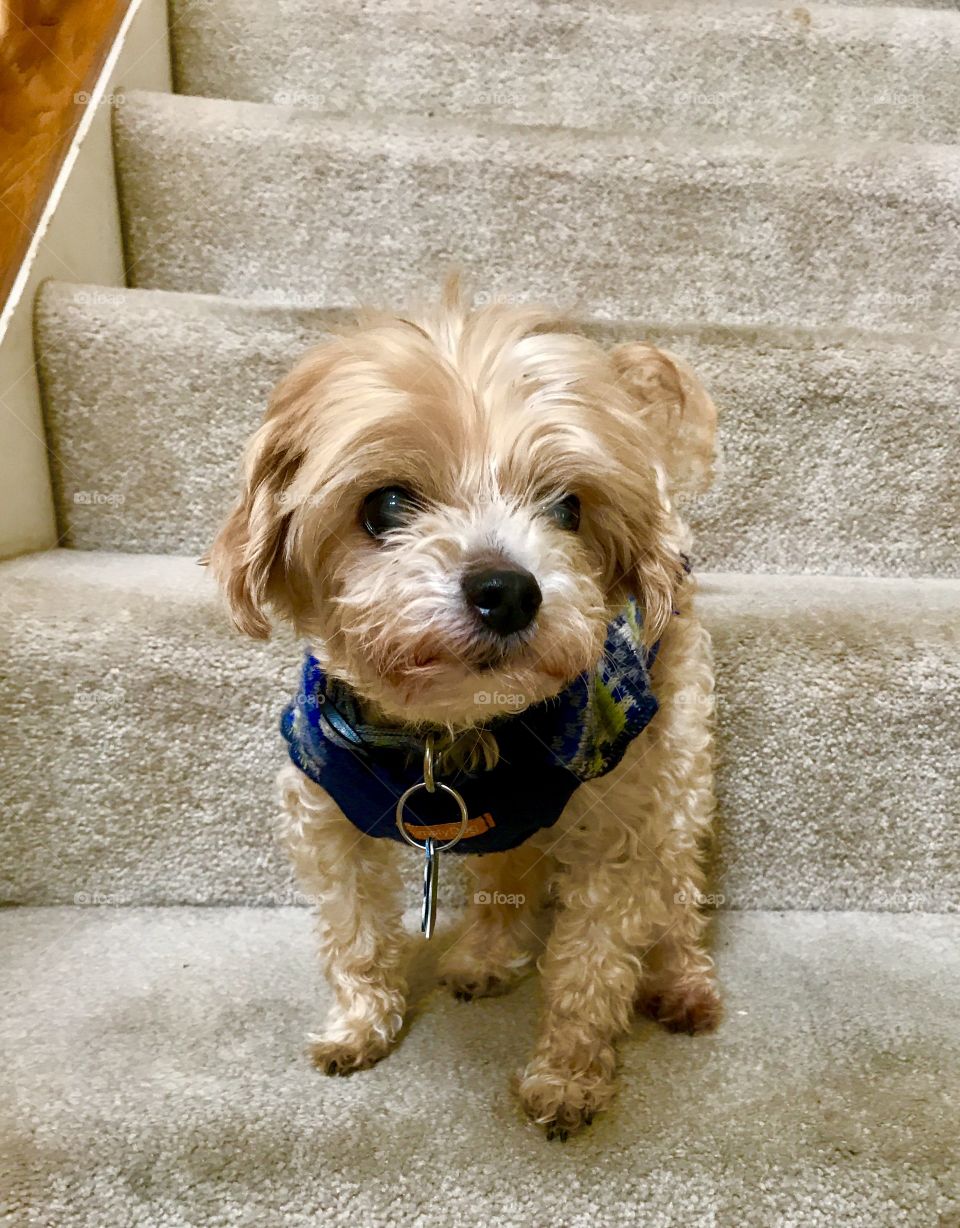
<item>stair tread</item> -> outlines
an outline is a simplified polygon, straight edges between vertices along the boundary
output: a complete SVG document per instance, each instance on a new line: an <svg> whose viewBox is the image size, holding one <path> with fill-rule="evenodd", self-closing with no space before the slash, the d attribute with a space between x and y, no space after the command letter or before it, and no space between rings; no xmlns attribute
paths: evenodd
<svg viewBox="0 0 960 1228"><path fill-rule="evenodd" d="M947 336L824 330L668 325L659 321L585 321L581 324L605 342L648 337L684 355L704 377L720 407L722 463L716 488L691 508L701 566L714 569L951 575L960 571L960 347ZM297 357L349 312L335 308L310 310L178 293L49 283L39 296L37 339L60 521L67 543L84 548L183 552L203 549L235 494L242 444L260 419L271 388Z"/></svg>
<svg viewBox="0 0 960 1228"><path fill-rule="evenodd" d="M246 0L176 0L172 8L172 46L178 89L185 94L299 105L325 111L456 114L515 123L557 122L572 126L701 128L793 134L886 133L908 140L956 140L960 118L956 60L960 44L960 15L911 9L908 22L895 10L814 4L792 9L770 4L721 8L688 3L624 4L614 0L575 0L546 7L532 0L479 12L469 3L330 4L320 24L308 0L286 5L284 20Z"/></svg>
<svg viewBox="0 0 960 1228"><path fill-rule="evenodd" d="M273 776L284 755L276 728L279 709L296 687L299 650L286 634L265 645L249 643L231 631L208 576L192 559L60 550L0 564L0 636L12 683L0 693L8 854L4 898L25 902L69 902L81 884L140 903L286 902L292 897L287 867L272 840ZM718 671L720 838L716 892L732 908L787 906L954 910L960 906L960 798L953 764L960 760L960 580L709 574L702 577L701 613L713 636Z"/></svg>
<svg viewBox="0 0 960 1228"><path fill-rule="evenodd" d="M130 310L147 319L152 311L180 316L189 321L219 321L233 325L251 321L268 331L274 329L288 334L298 327L308 336L337 323L353 321L359 303L306 303L279 295L267 300L227 294L134 286L122 287L51 279L44 282L37 294L37 310L41 317L62 305L78 311L85 309L106 323L115 310ZM919 354L948 355L960 349L960 331L844 326L816 327L800 323L779 325L765 323L719 324L707 318L668 322L652 316L613 320L575 315L573 305L559 306L558 312L569 311L574 322L586 326L672 332L675 336L694 335L731 345L818 348L847 347L875 354L891 347L907 347ZM478 303L485 301L480 289Z"/></svg>
<svg viewBox="0 0 960 1228"><path fill-rule="evenodd" d="M616 130L602 125L531 124L475 120L467 116L411 114L398 116L376 111L339 114L288 104L180 94L135 89L126 93L115 114L122 132L124 115L149 108L156 119L196 125L197 132L269 134L293 141L305 134L328 136L331 148L350 152L370 147L387 150L391 144L406 143L412 153L467 158L474 152L469 141L498 146L504 157L555 163L558 151L583 149L642 158L648 154L677 159L713 156L718 162L739 157L772 158L782 163L859 164L881 171L892 163L953 171L960 165L960 147L954 142L921 141L839 135L832 137L788 137L759 133L719 133L689 125L682 131L628 127ZM464 142L459 147L449 142L458 137Z"/></svg>
<svg viewBox="0 0 960 1228"><path fill-rule="evenodd" d="M947 1223L955 1205L960 1053L960 918L930 915L755 913L719 917L714 943L726 999L726 1019L712 1037L678 1038L643 1020L624 1041L617 1102L576 1143L577 1181L558 1180L557 1154L524 1124L512 1098L508 1075L528 1060L539 1001L534 977L505 997L464 1006L434 987L436 953L449 939L449 914L433 944L418 944L411 983L412 1021L397 1051L371 1073L325 1080L310 1070L302 1053L305 1034L318 1028L329 998L316 967L311 921L306 909L151 909L94 907L84 909L7 909L0 917L0 945L9 999L0 1038L17 1112L8 1129L12 1146L33 1158L10 1173L10 1204L69 1207L72 1225L113 1228L133 1222L206 1222L212 1203L226 1220L312 1225L320 1207L324 1224L422 1224L422 1201L412 1191L439 1188L448 1222L506 1224L595 1222L608 1206L610 1222L701 1223L704 1213L751 1227L811 1221L826 1208L831 1222L885 1228ZM450 1155L451 1139L472 1161L438 1180L438 1157ZM370 1160L371 1122L386 1123Z"/></svg>
<svg viewBox="0 0 960 1228"><path fill-rule="evenodd" d="M491 293L575 303L584 313L617 318L653 316L668 320L710 317L719 323L782 323L786 302L796 323L915 329L955 328L958 255L951 223L960 216L960 149L951 146L829 141L787 142L520 127L422 119L346 118L263 104L131 93L116 111L118 157L131 278L137 285L322 304L364 296L399 298L436 282L453 262L482 272Z"/></svg>

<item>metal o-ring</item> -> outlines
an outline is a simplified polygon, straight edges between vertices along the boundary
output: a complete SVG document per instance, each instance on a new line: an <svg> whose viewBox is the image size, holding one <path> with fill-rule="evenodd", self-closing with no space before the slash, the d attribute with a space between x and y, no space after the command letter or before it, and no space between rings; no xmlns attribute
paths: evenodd
<svg viewBox="0 0 960 1228"><path fill-rule="evenodd" d="M441 782L435 782L435 789L444 792L453 798L459 807L461 819L460 830L453 839L441 845L435 843L434 852L440 853L456 845L464 837L469 819L468 810L462 796L453 788ZM405 841L412 846L422 850L426 848L426 842L421 843L410 836L406 829L403 819L403 813L408 799L419 790L429 788L425 782L421 781L408 788L399 799L396 808L396 824Z"/></svg>

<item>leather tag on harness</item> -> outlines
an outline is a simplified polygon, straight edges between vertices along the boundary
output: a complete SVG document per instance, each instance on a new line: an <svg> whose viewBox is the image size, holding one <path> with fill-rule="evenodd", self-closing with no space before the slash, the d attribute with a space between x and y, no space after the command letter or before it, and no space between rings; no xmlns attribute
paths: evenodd
<svg viewBox="0 0 960 1228"><path fill-rule="evenodd" d="M455 838L460 831L460 823L456 822L426 826L419 826L406 822L406 829L410 835L419 840L426 840L430 837L436 841L446 841ZM488 812L469 820L463 833L463 839L478 836L495 827L495 822L491 814Z"/></svg>

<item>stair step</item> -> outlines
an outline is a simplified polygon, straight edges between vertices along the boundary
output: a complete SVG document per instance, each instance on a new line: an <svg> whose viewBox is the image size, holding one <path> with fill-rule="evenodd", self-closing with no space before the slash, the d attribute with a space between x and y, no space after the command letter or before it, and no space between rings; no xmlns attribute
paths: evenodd
<svg viewBox="0 0 960 1228"><path fill-rule="evenodd" d="M286 634L263 646L233 634L206 573L190 559L58 550L0 564L0 648L10 676L0 695L0 784L7 808L3 900L56 904L100 895L122 903L278 903L293 899L286 866L272 839L273 773L284 757L276 725L281 705L296 686L299 651ZM728 908L830 908L948 911L960 905L960 711L960 582L718 574L702 577L701 610L714 639L718 670L720 847L713 891Z"/></svg>
<svg viewBox="0 0 960 1228"><path fill-rule="evenodd" d="M272 387L304 351L317 342L344 313L292 311L188 295L47 283L36 300L36 338L59 519L66 544L86 549L185 553L205 551L239 489L240 459L245 442L261 420Z"/></svg>
<svg viewBox="0 0 960 1228"><path fill-rule="evenodd" d="M960 260L960 148L819 140L794 144L641 133L604 133L420 119L347 118L261 104L131 92L115 110L118 162L131 282L143 287L226 294L301 305L350 304L360 298L402 300L414 289L432 288L453 263L463 265L498 296L547 299L606 319L651 318L680 323L707 317L720 324L850 325L916 331L957 328Z"/></svg>
<svg viewBox="0 0 960 1228"><path fill-rule="evenodd" d="M480 10L471 0L356 5L345 0L325 5L322 22L311 0L287 2L282 21L271 7L243 0L173 0L170 32L178 90L184 94L292 105L334 113L431 114L505 123L624 129L678 129L807 137L818 135L951 143L960 137L960 17L955 13L869 9L822 5L703 6L701 0L624 5L616 0L572 0L547 6L533 0Z"/></svg>
<svg viewBox="0 0 960 1228"><path fill-rule="evenodd" d="M723 460L716 488L693 508L698 567L713 570L952 575L960 574L960 348L929 338L842 332L688 327L594 321L585 326L605 341L649 337L686 356L704 375L720 407ZM271 387L296 358L346 313L334 310L309 312L199 296L47 283L38 300L37 337L61 527L67 544L89 549L198 553L205 549L236 492L241 445L259 420Z"/></svg>
<svg viewBox="0 0 960 1228"><path fill-rule="evenodd" d="M337 1080L312 1073L303 1054L306 1032L317 1032L330 999L318 973L311 921L303 909L89 909L9 909L0 916L0 948L8 997L0 1048L16 1109L7 1128L12 1153L31 1160L12 1167L6 1185L11 1206L57 1208L41 1222L111 1228L140 1224L418 1225L424 1223L422 1190L437 1190L445 1222L495 1225L618 1223L661 1225L869 1225L873 1228L927 1228L955 1223L960 1050L960 917L769 913L720 917L714 944L728 1009L717 1033L690 1040L640 1020L621 1043L620 1091L613 1107L558 1157L522 1120L508 1078L530 1058L540 997L533 976L504 997L462 1004L435 987L437 950L450 943L449 929L414 947L410 1023L396 1052L370 1073ZM480 1157L437 1184L438 1156L450 1156L453 1136L458 1154ZM573 1147L577 1180L564 1178ZM364 1160L377 1139L376 1170ZM416 1141L401 1136L414 1119Z"/></svg>

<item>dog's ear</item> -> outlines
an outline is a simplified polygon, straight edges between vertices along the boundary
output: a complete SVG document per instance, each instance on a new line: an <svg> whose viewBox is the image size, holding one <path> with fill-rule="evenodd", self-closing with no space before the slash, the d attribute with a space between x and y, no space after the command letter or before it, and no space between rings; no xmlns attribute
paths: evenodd
<svg viewBox="0 0 960 1228"><path fill-rule="evenodd" d="M623 386L633 398L659 447L672 494L685 495L700 493L708 489L713 479L717 410L703 383L684 361L669 352L642 342L622 344L611 351L611 357Z"/></svg>
<svg viewBox="0 0 960 1228"><path fill-rule="evenodd" d="M268 421L256 432L248 447L243 491L215 540L207 559L226 596L235 627L256 639L267 639L270 633L270 624L266 609L271 590L276 587L276 572L282 567L281 556L290 514L283 506L283 491L296 470L299 460L285 452L279 443L274 425Z"/></svg>
<svg viewBox="0 0 960 1228"><path fill-rule="evenodd" d="M649 646L660 639L670 622L676 601L676 592L684 577L683 562L669 538L664 510L651 489L647 506L641 510L636 504L627 510L627 530L619 545L624 552L618 563L620 567L618 586L624 599L629 593L637 599L643 613L643 640Z"/></svg>
<svg viewBox="0 0 960 1228"><path fill-rule="evenodd" d="M285 545L294 509L287 495L305 454L311 397L326 371L328 345L311 352L280 382L271 398L263 423L250 440L245 454L243 490L204 561L208 563L225 593L236 628L254 638L265 639L270 635L269 605L286 615L294 579L287 575Z"/></svg>
<svg viewBox="0 0 960 1228"><path fill-rule="evenodd" d="M588 495L590 506L582 531L603 559L602 581L609 602L617 609L632 595L643 611L643 640L649 646L661 638L673 615L677 590L685 575L683 561L673 536L671 519L649 456L650 447L647 432L628 419L620 419L621 428L613 440L620 475L612 487L602 478Z"/></svg>

